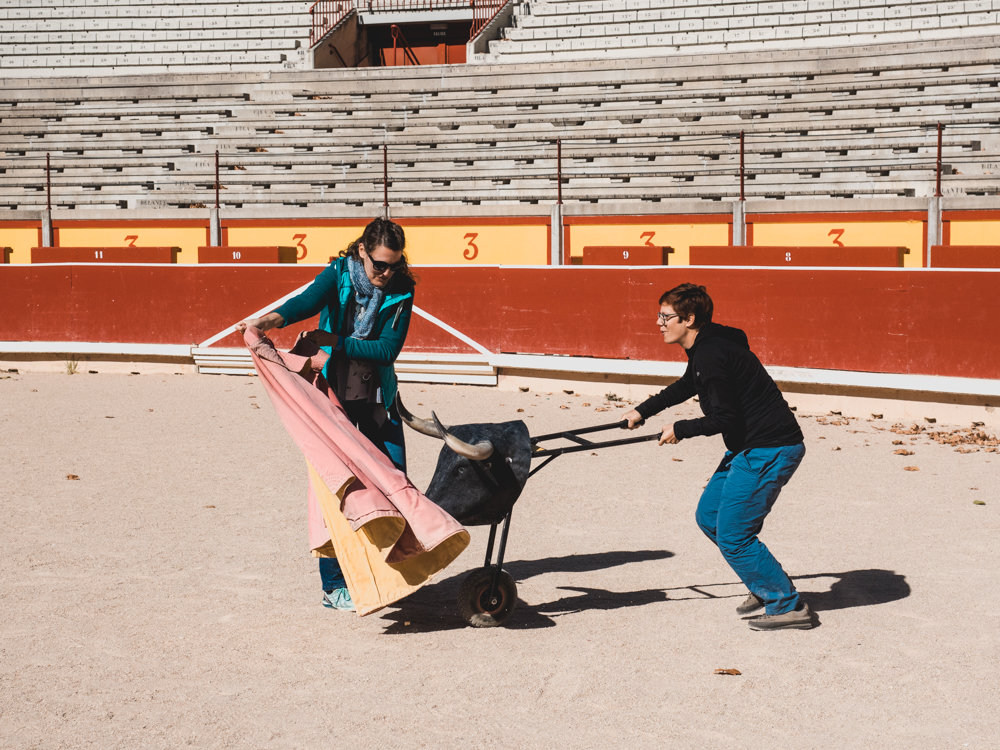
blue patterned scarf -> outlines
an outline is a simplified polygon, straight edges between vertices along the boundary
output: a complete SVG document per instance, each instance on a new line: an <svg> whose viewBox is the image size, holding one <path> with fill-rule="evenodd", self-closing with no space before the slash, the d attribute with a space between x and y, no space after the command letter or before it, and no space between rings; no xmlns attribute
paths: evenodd
<svg viewBox="0 0 1000 750"><path fill-rule="evenodd" d="M356 313L352 338L365 339L371 332L378 311L385 296L385 292L372 284L367 275L363 263L352 256L347 257L350 280L355 291Z"/></svg>

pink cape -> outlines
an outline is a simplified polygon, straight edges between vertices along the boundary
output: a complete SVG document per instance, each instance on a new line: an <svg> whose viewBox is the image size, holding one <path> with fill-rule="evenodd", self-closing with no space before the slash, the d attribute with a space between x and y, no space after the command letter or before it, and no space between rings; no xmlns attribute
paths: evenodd
<svg viewBox="0 0 1000 750"><path fill-rule="evenodd" d="M328 356L313 343L302 338L291 352L280 352L258 329L249 327L243 335L258 374L284 426L303 453L312 471L308 500L310 548L321 556L330 556L331 544L343 567L356 541L334 534L331 540L331 524L339 529L341 519L323 515L339 498L340 512L362 544L376 547L380 560L373 562L376 568L383 562L400 573L406 584L397 586L402 596L416 589L456 558L469 542L469 534L455 519L417 490L403 473L354 426L320 372ZM377 602L366 608L372 611L388 603L387 583L377 579L373 585L381 590ZM358 579L358 572L345 570L349 590L355 595L352 578ZM355 599L359 614L367 614L359 602ZM326 486L314 486L317 477Z"/></svg>

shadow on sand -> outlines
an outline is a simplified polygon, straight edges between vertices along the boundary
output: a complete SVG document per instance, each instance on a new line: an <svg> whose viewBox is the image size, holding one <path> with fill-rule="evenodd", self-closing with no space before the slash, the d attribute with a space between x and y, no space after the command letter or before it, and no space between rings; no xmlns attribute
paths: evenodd
<svg viewBox="0 0 1000 750"><path fill-rule="evenodd" d="M909 597L911 589L904 576L893 571L878 569L866 569L844 572L795 576L792 580L799 581L818 578L837 578L828 591L822 592L805 592L802 596L812 609L817 612L883 604Z"/></svg>
<svg viewBox="0 0 1000 750"><path fill-rule="evenodd" d="M554 627L558 617L590 610L610 610L641 606L657 602L723 598L743 599L745 592L717 595L712 590L721 587L739 586L740 582L725 582L623 592L614 592L590 587L562 586L558 590L572 593L551 602L531 605L521 601L503 627L516 630ZM893 571L880 569L865 569L836 573L821 573L792 577L796 581L829 578L836 579L827 592L803 592L803 598L815 613L849 608L884 604L910 596L911 589L904 576ZM385 634L440 631L469 627L459 615L456 600L461 581L468 574L464 572L417 591L401 603L401 607L381 616L387 623ZM664 559L674 556L670 551L620 551L546 558L529 561L514 561L505 567L518 582L545 573L561 572L572 573L589 572L630 563ZM692 596L677 596L682 591Z"/></svg>
<svg viewBox="0 0 1000 750"><path fill-rule="evenodd" d="M469 627L458 613L457 596L462 581L468 573L463 572L422 588L399 603L400 609L385 613L381 619L392 623L386 626L385 634L439 631ZM532 606L520 600L504 627L511 629L531 629L552 627L556 624L552 617L594 609L617 609L668 600L667 594L661 589L626 592L613 592L600 589L577 587L560 587L561 590L577 592L552 602ZM664 550L640 550L636 551L614 551L505 562L504 567L518 583L547 573L585 573L632 563L670 558L674 553Z"/></svg>

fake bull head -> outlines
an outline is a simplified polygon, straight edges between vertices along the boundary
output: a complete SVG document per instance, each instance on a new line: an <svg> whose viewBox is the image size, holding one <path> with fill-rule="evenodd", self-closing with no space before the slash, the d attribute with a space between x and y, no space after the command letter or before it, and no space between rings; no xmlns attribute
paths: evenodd
<svg viewBox="0 0 1000 750"><path fill-rule="evenodd" d="M523 421L458 425L450 427L444 426L433 412L431 420L415 417L404 407L401 398L397 398L397 406L402 420L415 431L444 441L433 477L425 495L464 525L489 525L499 523L509 512L521 493L530 471L531 451L529 432Z"/></svg>

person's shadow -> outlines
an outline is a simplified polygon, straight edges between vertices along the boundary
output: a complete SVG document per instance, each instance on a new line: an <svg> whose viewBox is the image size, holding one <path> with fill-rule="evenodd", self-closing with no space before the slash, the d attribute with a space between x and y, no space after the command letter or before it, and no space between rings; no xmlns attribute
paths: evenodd
<svg viewBox="0 0 1000 750"><path fill-rule="evenodd" d="M610 610L647 605L658 602L724 598L743 598L745 593L714 594L713 589L742 585L737 581L621 592L578 586L559 586L560 591L575 592L551 602L530 605L521 600L503 626L509 629L530 629L555 627L557 618L590 610ZM911 589L904 576L893 571L880 569L865 569L836 573L825 573L794 576L793 581L828 578L837 579L826 592L803 592L802 597L815 613L857 607L884 604L910 596ZM418 590L393 607L399 607L381 617L390 622L384 633L391 634L448 630L469 627L458 613L457 596L461 581L468 573L464 572ZM504 566L518 582L544 573L561 572L575 573L589 572L629 563L664 559L674 556L670 551L618 551L510 562Z"/></svg>
<svg viewBox="0 0 1000 750"><path fill-rule="evenodd" d="M828 591L822 592L806 592L801 596L809 605L812 610L817 612L883 604L909 597L911 589L904 576L893 571L880 569L866 569L838 573L816 574L792 577L794 581L821 578L837 578Z"/></svg>

